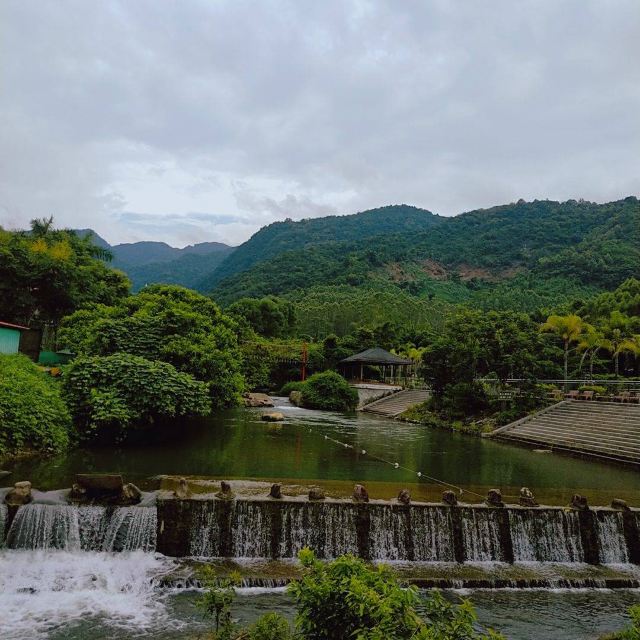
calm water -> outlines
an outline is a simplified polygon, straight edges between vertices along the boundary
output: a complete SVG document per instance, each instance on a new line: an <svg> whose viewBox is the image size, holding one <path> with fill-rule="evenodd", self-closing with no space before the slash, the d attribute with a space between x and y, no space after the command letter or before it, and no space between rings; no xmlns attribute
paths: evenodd
<svg viewBox="0 0 640 640"><path fill-rule="evenodd" d="M515 495L521 486L527 486L547 502L565 504L573 492L585 493L593 504L605 504L613 497L625 498L640 507L640 472L551 454L537 454L525 449L474 437L360 414L346 415L312 411L292 407L283 399L277 409L286 413L284 424L270 425L260 420L261 410L238 409L220 413L207 419L177 423L159 433L152 443L107 449L79 449L62 456L44 460L25 460L6 467L14 472L10 480L30 479L39 489L69 487L76 472L121 472L127 480L152 489L152 476L162 475L276 481L304 484L317 483L336 493L348 492L355 481L366 483L373 497L394 497L401 486L409 486L415 498L435 499L443 489L426 476L431 476L482 494L489 488L500 487L506 495ZM468 493L464 500L479 499Z"/></svg>

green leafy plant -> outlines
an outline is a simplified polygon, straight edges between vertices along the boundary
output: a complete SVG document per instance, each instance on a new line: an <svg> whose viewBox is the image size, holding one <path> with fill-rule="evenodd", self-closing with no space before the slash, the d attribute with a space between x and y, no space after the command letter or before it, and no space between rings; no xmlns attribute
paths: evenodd
<svg viewBox="0 0 640 640"><path fill-rule="evenodd" d="M41 370L28 358L22 355L0 355L0 454L17 452L26 449L42 452L56 452L68 447L71 422L69 412L60 395L60 382Z"/></svg>
<svg viewBox="0 0 640 640"><path fill-rule="evenodd" d="M121 439L131 429L150 426L160 419L179 416L206 415L211 411L207 385L187 374L178 372L172 365L160 361L153 362L137 356L119 353L109 356L79 357L65 369L63 380L63 391L81 438L91 437L97 435Z"/></svg>
<svg viewBox="0 0 640 640"><path fill-rule="evenodd" d="M332 371L326 371L310 376L304 383L300 390L302 394L302 405L307 408L325 410L350 411L355 409L358 403L358 392L350 386L342 376Z"/></svg>
<svg viewBox="0 0 640 640"><path fill-rule="evenodd" d="M466 601L458 606L449 603L437 591L422 598L415 587L402 587L388 567L382 566L372 567L359 558L344 556L328 563L317 560L313 552L306 548L299 555L303 570L302 579L290 585L289 590L297 605L296 628L306 640L343 640L348 637L366 640L408 639L421 640L469 640L485 638L497 639L502 636L491 631L485 636L474 629L476 618L472 605ZM419 613L420 608L424 610L424 616Z"/></svg>

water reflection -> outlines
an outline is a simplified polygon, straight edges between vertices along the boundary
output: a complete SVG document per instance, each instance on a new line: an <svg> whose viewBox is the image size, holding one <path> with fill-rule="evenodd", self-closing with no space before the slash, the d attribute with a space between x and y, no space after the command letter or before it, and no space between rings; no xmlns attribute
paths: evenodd
<svg viewBox="0 0 640 640"><path fill-rule="evenodd" d="M615 495L634 501L640 489L640 474L634 471L552 454L535 454L528 450L488 440L362 414L346 415L298 409L281 400L277 408L287 416L283 424L268 424L260 420L261 411L239 409L222 412L203 420L178 421L158 431L150 442L106 449L80 449L46 460L23 460L8 467L14 472L11 481L27 478L41 489L69 486L76 472L119 472L144 487L150 485L149 478L160 474L225 478L245 478L302 482L320 481L348 487L355 481L366 482L381 498L394 496L400 486L409 486L417 498L435 498L441 490L425 477L430 476L482 493L489 487L501 487L505 493L514 492L521 486L528 486L551 502L565 502L573 491L587 493L592 504L605 503ZM324 436L351 446L345 447L328 440ZM394 462L414 472L394 468ZM425 475L420 480L415 474L418 470ZM386 459L390 464L382 463L374 457Z"/></svg>

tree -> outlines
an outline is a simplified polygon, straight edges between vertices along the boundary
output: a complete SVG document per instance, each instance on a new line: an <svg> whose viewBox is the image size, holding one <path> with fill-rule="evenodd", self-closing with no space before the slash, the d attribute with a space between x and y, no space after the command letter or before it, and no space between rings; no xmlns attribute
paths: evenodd
<svg viewBox="0 0 640 640"><path fill-rule="evenodd" d="M79 357L71 363L65 371L63 379L63 391L81 438L86 439L98 436L107 439L122 439L133 429L148 427L163 419L197 415L207 415L211 409L207 385L187 374L178 372L172 365L162 362L152 362L141 357L119 353L108 356Z"/></svg>
<svg viewBox="0 0 640 640"><path fill-rule="evenodd" d="M607 350L611 350L611 343L605 339L604 335L593 327L589 327L581 336L576 349L583 354L580 363L580 369L582 369L585 359L589 357L589 367L590 379L593 379L593 373L594 361L599 351L603 349Z"/></svg>
<svg viewBox="0 0 640 640"><path fill-rule="evenodd" d="M619 377L619 363L620 355L628 352L635 353L637 350L637 343L633 340L632 331L633 324L631 319L619 311L615 310L610 313L609 317L603 324L603 331L607 341L607 350L612 354L614 362L615 374L616 378Z"/></svg>
<svg viewBox="0 0 640 640"><path fill-rule="evenodd" d="M125 275L108 267L105 261L110 258L110 254L94 244L91 235L81 237L71 230L54 230L52 218L44 220L33 220L30 232L11 232L0 229L0 317L6 320L37 326L48 324L56 326L62 317L80 308L97 303L112 305L127 295L130 285Z"/></svg>
<svg viewBox="0 0 640 640"><path fill-rule="evenodd" d="M274 297L266 297L261 299L243 298L228 307L227 312L232 316L238 319L245 320L256 333L264 337L275 338L288 336L295 325L296 319L294 308L291 302Z"/></svg>
<svg viewBox="0 0 640 640"><path fill-rule="evenodd" d="M589 327L579 316L573 314L565 316L553 315L549 316L546 322L541 326L540 331L552 333L561 339L563 344L564 358L564 376L565 384L568 379L568 360L570 348L572 344L579 340L582 333L588 331Z"/></svg>
<svg viewBox="0 0 640 640"><path fill-rule="evenodd" d="M181 372L187 373L208 385L212 404L216 408L236 403L243 388L241 369L242 356L238 346L238 327L235 321L223 313L212 300L194 291L171 285L153 285L113 306L95 306L75 313L62 321L59 339L60 345L80 354L105 356L117 353L126 353L169 363Z"/></svg>
<svg viewBox="0 0 640 640"><path fill-rule="evenodd" d="M309 377L301 386L302 398L302 405L308 408L324 410L351 411L355 409L358 403L358 392L340 375L332 371L326 371L321 373L317 373Z"/></svg>

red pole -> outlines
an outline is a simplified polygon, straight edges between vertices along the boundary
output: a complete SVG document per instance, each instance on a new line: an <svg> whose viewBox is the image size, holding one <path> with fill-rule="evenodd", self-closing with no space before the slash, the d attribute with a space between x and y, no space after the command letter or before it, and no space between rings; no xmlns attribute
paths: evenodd
<svg viewBox="0 0 640 640"><path fill-rule="evenodd" d="M302 352L301 375L301 380L304 381L306 380L306 368L308 360L308 356L307 343L303 341Z"/></svg>

